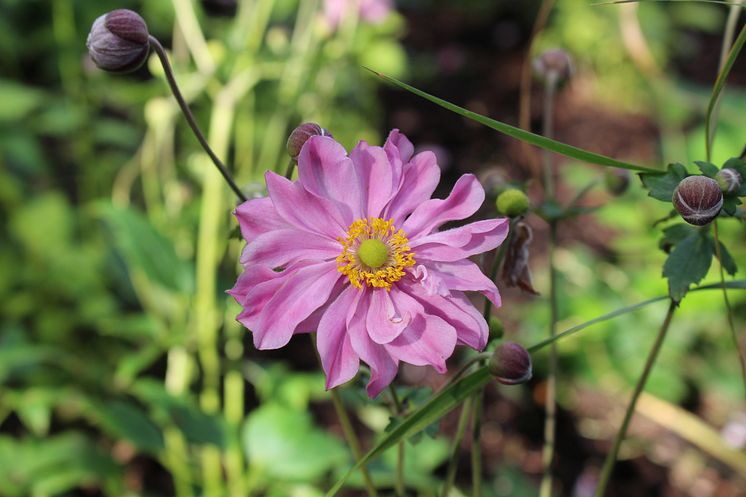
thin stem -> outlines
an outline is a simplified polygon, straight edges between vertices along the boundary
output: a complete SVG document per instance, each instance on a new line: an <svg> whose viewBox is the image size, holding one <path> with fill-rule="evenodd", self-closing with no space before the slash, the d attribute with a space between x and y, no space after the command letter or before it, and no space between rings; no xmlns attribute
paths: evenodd
<svg viewBox="0 0 746 497"><path fill-rule="evenodd" d="M729 327L734 346L739 358L741 369L742 379L745 389L746 387L746 361L741 353L733 318L733 314L725 284L725 277L723 264L721 256L721 252L717 220L713 221L715 248L715 253L719 263L719 273L723 296L726 307L728 322Z"/></svg>
<svg viewBox="0 0 746 497"><path fill-rule="evenodd" d="M285 178L291 181L297 161L296 160L291 158L286 168Z"/></svg>
<svg viewBox="0 0 746 497"><path fill-rule="evenodd" d="M473 399L470 396L463 405L458 422L456 434L454 435L453 444L451 450L451 455L448 466L445 480L441 495L443 497L448 497L453 486L458 465L460 447L465 433L466 427L469 417L469 413Z"/></svg>
<svg viewBox="0 0 746 497"><path fill-rule="evenodd" d="M240 200L244 203L247 199L235 183L226 167L220 160L209 145L204 135L200 129L194 117L175 80L173 72L165 50L158 40L151 35L149 38L150 45L153 49L158 57L164 70L168 83L177 102L191 129L202 147L218 169L225 180Z"/></svg>
<svg viewBox="0 0 746 497"><path fill-rule="evenodd" d="M671 299L666 316L656 338L652 348L649 353L642 373L638 380L630 400L621 426L615 437L612 448L606 458L595 493L595 497L603 497L612 471L618 455L621 444L625 437L638 399L644 388L650 373L655 362L677 306L676 302Z"/></svg>
<svg viewBox="0 0 746 497"><path fill-rule="evenodd" d="M472 497L481 497L482 483L482 465L481 442L481 432L484 394L484 390L480 390L473 395L474 407L472 417L471 464L472 474Z"/></svg>
<svg viewBox="0 0 746 497"><path fill-rule="evenodd" d="M359 441L355 432L337 389L333 388L330 393L335 410L344 434L345 438L350 446L355 460L358 461L362 458L362 452ZM377 491L366 466L360 467L367 493L369 497L377 497Z"/></svg>
<svg viewBox="0 0 746 497"><path fill-rule="evenodd" d="M546 410L544 430L544 442L542 453L543 475L540 488L540 497L549 497L552 492L552 465L555 447L556 429L556 391L557 369L557 352L556 341L553 340L550 345L549 364L546 392ZM550 339L554 339L556 335L556 327L558 319L557 284L557 274L555 264L555 254L557 243L557 223L553 221L550 225L549 259L550 281L549 301L550 305Z"/></svg>
<svg viewBox="0 0 746 497"><path fill-rule="evenodd" d="M553 138L554 124L554 100L559 74L555 71L549 71L546 76L543 106L543 116L542 120L543 130L543 136L547 138ZM543 152L545 196L549 199L553 199L555 195L555 190L552 159L552 153L545 149Z"/></svg>
<svg viewBox="0 0 746 497"><path fill-rule="evenodd" d="M404 478L404 473L405 451L404 441L400 441L398 444L397 453L397 460L395 486L395 489L397 497L404 497L406 494L406 488ZM393 404L394 414L397 416L401 415L403 411L403 407L395 388L392 384L389 384L389 392L390 392Z"/></svg>

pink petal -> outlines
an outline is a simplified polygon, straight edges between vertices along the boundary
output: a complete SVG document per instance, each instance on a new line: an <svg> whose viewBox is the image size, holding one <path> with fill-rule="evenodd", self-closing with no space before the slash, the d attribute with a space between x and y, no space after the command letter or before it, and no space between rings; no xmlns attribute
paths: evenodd
<svg viewBox="0 0 746 497"><path fill-rule="evenodd" d="M416 237L428 234L434 229L449 221L465 219L475 213L484 201L485 195L484 190L474 175L466 174L457 181L450 195L445 199L431 199L419 205L401 227L412 242Z"/></svg>
<svg viewBox="0 0 746 497"><path fill-rule="evenodd" d="M347 227L337 208L330 200L317 197L306 191L299 182L292 182L274 172L268 171L265 176L268 191L277 212L286 222L297 228L314 233L321 234L335 240L344 234Z"/></svg>
<svg viewBox="0 0 746 497"><path fill-rule="evenodd" d="M319 322L317 337L317 347L326 376L326 388L331 389L352 379L358 371L359 365L359 358L353 349L347 326L347 317L355 301L358 290L348 285L329 306Z"/></svg>
<svg viewBox="0 0 746 497"><path fill-rule="evenodd" d="M501 299L497 288L494 282L484 275L478 265L468 260L459 260L452 262L433 262L429 261L425 264L429 270L430 277L439 279L443 286L450 290L467 291L477 291L488 297L496 308L501 306Z"/></svg>
<svg viewBox="0 0 746 497"><path fill-rule="evenodd" d="M410 246L415 254L416 260L443 261L450 262L467 258L472 255L488 251L495 248L503 242L508 233L509 223L506 218L479 221L460 227L419 237L415 240L410 241Z"/></svg>
<svg viewBox="0 0 746 497"><path fill-rule="evenodd" d="M235 209L234 214L237 217L243 238L250 241L262 234L273 230L287 228L291 226L278 215L270 198L266 198L252 199L242 203Z"/></svg>
<svg viewBox="0 0 746 497"><path fill-rule="evenodd" d="M477 350L481 350L485 347L488 336L488 329L486 321L482 315L461 292L453 290L450 296L446 296L428 293L419 283L409 281L401 284L404 291L420 302L423 306L425 313L440 317L456 329L458 344L466 345Z"/></svg>
<svg viewBox="0 0 746 497"><path fill-rule="evenodd" d="M242 255L241 263L245 265L262 265L272 268L285 266L290 263L306 260L313 261L322 261L336 258L342 249L339 242L323 236L294 229L282 229L265 233L249 241Z"/></svg>
<svg viewBox="0 0 746 497"><path fill-rule="evenodd" d="M417 154L410 162L403 164L403 177L399 189L386 208L383 218L388 219L393 218L395 226L400 226L405 217L410 214L420 205L428 201L437 187L440 177L440 169L437 164L435 155L431 152L427 151Z"/></svg>
<svg viewBox="0 0 746 497"><path fill-rule="evenodd" d="M337 205L347 226L357 219L363 216L359 183L354 164L347 156L345 149L333 139L327 136L313 136L304 144L298 160L299 181L307 191L319 197L330 199Z"/></svg>
<svg viewBox="0 0 746 497"><path fill-rule="evenodd" d="M422 312L422 306L394 287L389 292L385 289L375 289L369 290L369 306L366 321L366 325L370 339L379 344L386 344L398 337L411 321L414 315Z"/></svg>
<svg viewBox="0 0 746 497"><path fill-rule="evenodd" d="M398 188L402 172L400 164L392 164L383 148L370 146L362 141L350 152L350 157L354 163L359 179L363 196L363 206L367 217L379 217L382 210L392 197Z"/></svg>
<svg viewBox="0 0 746 497"><path fill-rule="evenodd" d="M371 369L371 378L367 385L367 393L370 398L374 398L387 386L391 383L398 371L398 361L387 352L384 346L376 343L371 340L366 329L366 321L367 309L365 299L365 291L357 292L358 297L351 308L352 312L348 314L348 331L354 351Z"/></svg>
<svg viewBox="0 0 746 497"><path fill-rule="evenodd" d="M457 334L455 328L439 317L427 314L418 314L403 333L393 341L385 345L386 349L395 359L419 366L430 365L441 374L446 372L446 359L451 356L457 341Z"/></svg>
<svg viewBox="0 0 746 497"><path fill-rule="evenodd" d="M314 264L294 266L276 274L266 281L258 284L249 290L243 303L245 311L239 315L239 321L252 331L255 346L259 349L277 349L287 344L297 327L317 309L327 302L336 283L340 276L336 269L336 261L331 261Z"/></svg>
<svg viewBox="0 0 746 497"><path fill-rule="evenodd" d="M383 147L392 163L396 160L399 160L401 164L408 163L413 154L414 148L412 144L404 134L400 133L398 129L393 129L389 134Z"/></svg>

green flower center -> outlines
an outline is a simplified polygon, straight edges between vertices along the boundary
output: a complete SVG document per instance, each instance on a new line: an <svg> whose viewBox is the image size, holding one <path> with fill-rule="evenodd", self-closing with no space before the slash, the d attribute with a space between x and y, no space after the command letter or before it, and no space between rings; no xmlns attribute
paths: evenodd
<svg viewBox="0 0 746 497"><path fill-rule="evenodd" d="M387 260L389 255L387 246L381 240L375 239L368 239L361 242L358 248L357 255L360 261L367 266L374 269L381 267Z"/></svg>

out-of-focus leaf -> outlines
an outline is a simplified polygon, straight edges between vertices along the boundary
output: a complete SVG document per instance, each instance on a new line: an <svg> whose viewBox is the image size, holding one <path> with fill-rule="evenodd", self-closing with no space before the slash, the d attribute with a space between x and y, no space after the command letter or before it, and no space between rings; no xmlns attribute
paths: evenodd
<svg viewBox="0 0 746 497"><path fill-rule="evenodd" d="M730 253L724 244L720 241L719 245L720 255L720 261L723 266L723 268L728 274L732 276L736 274L738 269L736 264ZM711 239L712 245L712 251L717 257L717 251L715 250L714 239Z"/></svg>
<svg viewBox="0 0 746 497"><path fill-rule="evenodd" d="M134 403L116 399L103 402L90 402L88 415L106 432L115 438L127 440L140 450L156 454L162 450L164 445L163 435L142 409Z"/></svg>
<svg viewBox="0 0 746 497"><path fill-rule="evenodd" d="M167 289L183 292L190 292L193 286L193 274L189 264L179 259L171 242L157 231L141 213L131 209L115 207L109 204L99 204L101 212L106 223L112 232L117 247L125 258L131 270L139 270L149 279Z"/></svg>
<svg viewBox="0 0 746 497"><path fill-rule="evenodd" d="M698 232L692 234L677 244L670 253L663 267L663 276L667 278L669 283L669 296L676 301L680 301L687 292L690 286L699 282L707 273L711 264L713 253L713 244L704 234Z"/></svg>
<svg viewBox="0 0 746 497"><path fill-rule="evenodd" d="M336 467L348 461L348 454L341 442L314 426L308 412L295 410L275 403L268 403L251 412L246 422L243 432L244 449L251 465L257 470L273 478L291 480L316 480Z"/></svg>
<svg viewBox="0 0 746 497"><path fill-rule="evenodd" d="M133 386L133 391L140 399L151 407L159 418L172 422L182 431L188 441L194 444L209 444L224 448L226 444L226 427L219 417L202 412L196 404L189 399L171 396L160 383L143 379Z"/></svg>
<svg viewBox="0 0 746 497"><path fill-rule="evenodd" d="M681 180L688 176L686 168L681 163L673 163L668 166L665 174L639 174L643 184L649 191L649 196L665 202L671 202L674 190Z"/></svg>
<svg viewBox="0 0 746 497"><path fill-rule="evenodd" d="M46 96L42 91L4 79L0 79L0 101L3 103L0 106L0 123L14 123L22 119L45 102Z"/></svg>

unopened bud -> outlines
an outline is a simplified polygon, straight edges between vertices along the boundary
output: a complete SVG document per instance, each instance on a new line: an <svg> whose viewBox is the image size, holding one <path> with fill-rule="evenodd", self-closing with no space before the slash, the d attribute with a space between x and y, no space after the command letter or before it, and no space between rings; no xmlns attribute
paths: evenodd
<svg viewBox="0 0 746 497"><path fill-rule="evenodd" d="M615 169L613 170L608 170L605 174L604 180L606 188L612 195L617 196L622 195L628 189L630 182L630 173L628 170L620 169Z"/></svg>
<svg viewBox="0 0 746 497"><path fill-rule="evenodd" d="M739 190L741 186L742 180L741 176L737 170L730 168L725 168L716 173L715 179L720 187L721 191L725 193L732 193Z"/></svg>
<svg viewBox="0 0 746 497"><path fill-rule="evenodd" d="M488 325L489 333L489 339L490 341L499 339L503 337L504 333L504 326L501 320L495 316L490 316Z"/></svg>
<svg viewBox="0 0 746 497"><path fill-rule="evenodd" d="M516 217L524 214L528 211L529 205L529 200L525 193L521 190L512 188L504 191L496 198L496 205L499 212L510 217Z"/></svg>
<svg viewBox="0 0 746 497"><path fill-rule="evenodd" d="M530 380L532 376L532 362L529 352L522 346L513 342L506 342L499 345L494 351L490 360L488 367L490 374L496 378L498 382L508 385L512 385L524 383Z"/></svg>
<svg viewBox="0 0 746 497"><path fill-rule="evenodd" d="M109 72L124 73L135 71L146 61L150 50L149 33L145 21L135 12L125 9L118 9L98 17L93 24L86 43L91 58L99 68Z"/></svg>
<svg viewBox="0 0 746 497"><path fill-rule="evenodd" d="M287 152L293 160L297 160L303 146L310 137L315 136L332 136L330 132L315 123L303 123L294 129L291 133L287 141Z"/></svg>
<svg viewBox="0 0 746 497"><path fill-rule="evenodd" d="M718 182L705 176L690 176L683 179L674 190L672 201L674 206L677 211L687 223L698 226L704 226L717 217L723 205L723 196Z"/></svg>
<svg viewBox="0 0 746 497"><path fill-rule="evenodd" d="M544 52L534 59L533 64L533 69L537 76L546 81L553 79L558 83L564 82L571 77L574 71L572 60L568 54L564 51L559 49L552 49Z"/></svg>

